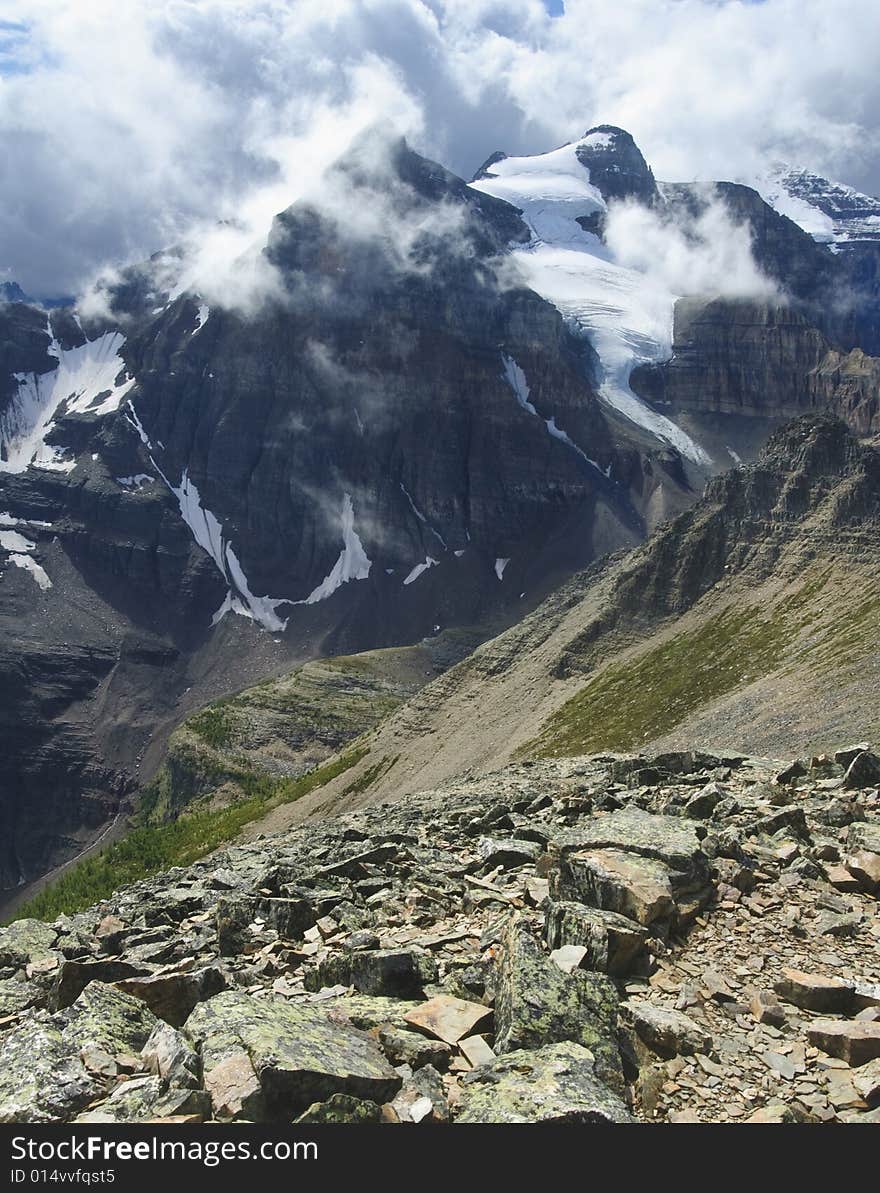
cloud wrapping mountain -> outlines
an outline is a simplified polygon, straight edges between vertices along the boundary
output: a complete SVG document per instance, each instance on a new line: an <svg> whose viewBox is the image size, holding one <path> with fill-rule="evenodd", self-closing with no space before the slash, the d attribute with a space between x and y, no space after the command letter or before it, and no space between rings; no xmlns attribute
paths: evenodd
<svg viewBox="0 0 880 1193"><path fill-rule="evenodd" d="M663 179L753 176L771 160L784 157L871 191L880 188L876 158L880 88L874 62L879 20L873 0L767 0L759 4L697 0L567 0L564 15L551 17L539 0L275 0L245 5L229 0L93 0L10 0L0 62L0 272L38 295L77 291L102 263L134 259L218 219L234 219L241 235L220 234L218 250L234 261L252 237L266 233L271 216L299 196L362 128L388 118L421 149L466 176L495 148L521 154L576 138L591 124L607 121L629 128Z"/></svg>

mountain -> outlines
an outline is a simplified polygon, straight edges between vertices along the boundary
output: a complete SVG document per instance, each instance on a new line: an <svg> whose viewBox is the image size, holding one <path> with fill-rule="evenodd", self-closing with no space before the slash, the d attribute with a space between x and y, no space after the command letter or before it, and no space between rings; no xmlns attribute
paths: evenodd
<svg viewBox="0 0 880 1193"><path fill-rule="evenodd" d="M34 301L29 298L21 288L17 282L10 281L0 283L0 303L31 303Z"/></svg>
<svg viewBox="0 0 880 1193"><path fill-rule="evenodd" d="M810 413L776 431L755 463L717 476L699 501L630 554L606 559L568 582L529 615L425 687L363 739L360 759L346 774L259 822L254 831L271 831L301 819L435 787L460 775L484 774L517 759L558 758L600 752L692 748L773 756L831 747L835 741L879 735L877 708L865 697L878 683L877 591L880 578L880 451L855 439L841 421Z"/></svg>
<svg viewBox="0 0 880 1193"><path fill-rule="evenodd" d="M241 259L224 289L191 283L186 245L161 252L105 287L102 308L44 310L18 301L0 306L0 675L0 886L11 891L123 826L126 811L161 766L170 734L202 706L316 658L407 646L464 627L472 643L518 621L568 576L640 541L698 499L707 481L738 459L751 460L778 423L803 410L831 409L869 432L877 420L872 298L866 289L833 306L845 254L831 252L744 186L695 187L658 183L629 134L603 125L569 146L527 159L494 155L471 185L378 130L362 136L328 172L319 190L276 216L266 243ZM739 228L761 295L680 294L656 272L665 243L708 251L719 204L727 227ZM612 235L619 215L650 220L657 252L635 261Z"/></svg>

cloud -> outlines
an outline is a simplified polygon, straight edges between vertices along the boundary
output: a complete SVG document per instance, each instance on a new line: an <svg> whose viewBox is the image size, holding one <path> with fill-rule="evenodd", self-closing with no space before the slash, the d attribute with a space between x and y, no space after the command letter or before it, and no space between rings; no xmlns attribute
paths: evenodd
<svg viewBox="0 0 880 1193"><path fill-rule="evenodd" d="M880 190L878 135L880 80L875 63L879 18L874 0L763 0L567 0L564 14L551 18L540 0L253 0L6 0L3 19L16 30L0 59L0 271L40 294L77 291L101 262L128 262L225 219L242 234L237 241L226 231L212 258L236 256L267 231L270 216L306 191L326 163L375 120L389 119L416 147L466 176L496 147L515 153L540 151L578 136L592 123L610 121L632 131L660 179L751 178L769 158L791 160L869 190Z"/></svg>
<svg viewBox="0 0 880 1193"><path fill-rule="evenodd" d="M750 227L733 220L722 200L708 195L697 217L678 220L634 203L612 203L605 223L604 238L616 262L644 274L649 281L678 296L705 295L733 298L779 298L777 284L763 274L754 260Z"/></svg>

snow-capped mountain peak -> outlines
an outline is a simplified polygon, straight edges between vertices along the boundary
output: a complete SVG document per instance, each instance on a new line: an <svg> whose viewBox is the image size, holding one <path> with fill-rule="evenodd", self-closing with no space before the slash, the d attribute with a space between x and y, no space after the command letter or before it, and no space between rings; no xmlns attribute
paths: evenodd
<svg viewBox="0 0 880 1193"><path fill-rule="evenodd" d="M761 178L753 181L754 187L770 206L796 223L817 241L838 248L857 242L880 241L880 199L865 194L846 184L825 178L806 169L793 167L785 163L777 163Z"/></svg>

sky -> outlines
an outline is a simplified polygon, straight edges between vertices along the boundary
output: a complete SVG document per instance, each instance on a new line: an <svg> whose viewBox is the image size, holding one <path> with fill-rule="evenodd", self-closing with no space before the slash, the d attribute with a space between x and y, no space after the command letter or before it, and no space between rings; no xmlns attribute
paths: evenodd
<svg viewBox="0 0 880 1193"><path fill-rule="evenodd" d="M880 193L880 73L876 69L880 6L872 0L568 0L374 0L0 0L0 280L15 279L36 296L77 293L101 265L136 260L218 219L243 218L248 227L267 229L271 216L301 195L361 131L377 121L391 122L418 149L467 177L497 148L512 153L540 152L576 138L594 123L615 123L632 132L660 179L753 179L774 160L804 165L873 193Z"/></svg>

